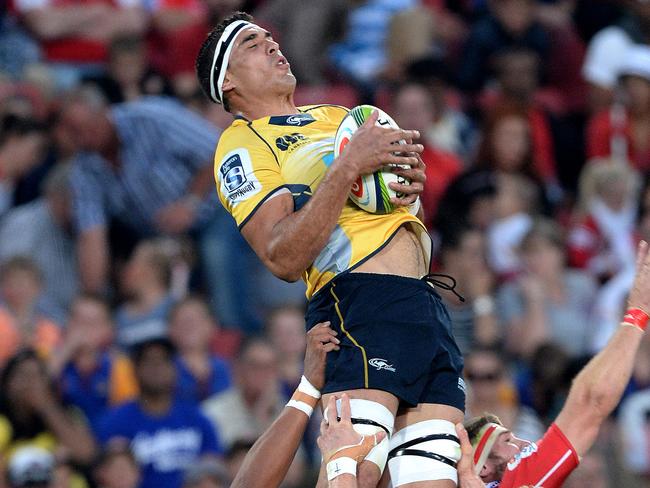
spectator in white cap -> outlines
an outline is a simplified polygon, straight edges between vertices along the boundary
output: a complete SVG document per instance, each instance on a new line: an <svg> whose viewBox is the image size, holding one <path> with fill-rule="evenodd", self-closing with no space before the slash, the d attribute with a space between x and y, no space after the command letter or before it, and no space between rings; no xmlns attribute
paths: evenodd
<svg viewBox="0 0 650 488"><path fill-rule="evenodd" d="M642 171L650 170L650 45L631 45L625 53L618 70L620 97L609 109L592 116L587 129L587 157L613 157L617 159L628 159L634 167Z"/></svg>
<svg viewBox="0 0 650 488"><path fill-rule="evenodd" d="M8 467L8 479L10 488L20 488L24 487L37 488L51 488L54 478L54 471L55 467L54 456L49 452L43 448L32 446L27 446L19 449L9 458Z"/></svg>

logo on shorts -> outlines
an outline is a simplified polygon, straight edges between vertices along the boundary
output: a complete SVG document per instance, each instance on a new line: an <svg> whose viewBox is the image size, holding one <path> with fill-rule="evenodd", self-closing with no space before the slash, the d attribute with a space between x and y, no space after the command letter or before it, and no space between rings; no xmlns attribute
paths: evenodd
<svg viewBox="0 0 650 488"><path fill-rule="evenodd" d="M466 384L464 380L464 379L459 377L458 380L458 388L464 393L466 393Z"/></svg>
<svg viewBox="0 0 650 488"><path fill-rule="evenodd" d="M368 362L371 366L375 367L378 371L384 370L392 372L396 372L396 369L384 359L380 358L373 358L368 361Z"/></svg>

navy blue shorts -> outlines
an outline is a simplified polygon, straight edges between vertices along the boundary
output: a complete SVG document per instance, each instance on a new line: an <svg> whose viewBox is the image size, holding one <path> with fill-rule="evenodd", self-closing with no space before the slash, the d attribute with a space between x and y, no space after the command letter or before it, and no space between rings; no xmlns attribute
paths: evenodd
<svg viewBox="0 0 650 488"><path fill-rule="evenodd" d="M462 378L463 360L452 334L449 315L438 294L431 285L421 280L391 275L362 273L347 273L337 277L320 290L309 302L306 315L307 331L319 322L330 321L341 342L340 350L328 353L324 393L364 388L375 389L390 392L409 406L425 403L450 405L464 411L465 401L465 386Z"/></svg>

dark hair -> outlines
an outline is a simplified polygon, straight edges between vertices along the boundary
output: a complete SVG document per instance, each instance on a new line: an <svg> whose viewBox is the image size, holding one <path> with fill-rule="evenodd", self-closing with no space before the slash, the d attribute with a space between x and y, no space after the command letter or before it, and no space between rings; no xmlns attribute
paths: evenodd
<svg viewBox="0 0 650 488"><path fill-rule="evenodd" d="M216 322L209 305L205 298L200 295L196 294L190 294L180 300L173 305L170 310L168 314L168 322L172 322L175 318L179 310L189 305L196 305L202 308L211 319Z"/></svg>
<svg viewBox="0 0 650 488"><path fill-rule="evenodd" d="M206 96L212 100L210 96L211 89L210 82L210 73L212 66L214 52L221 35L227 27L227 26L236 21L241 20L252 22L254 18L249 14L241 11L237 11L224 19L210 32L201 47L197 56L195 66L197 75L201 88ZM226 111L230 112L230 107L225 92L223 98L223 106Z"/></svg>
<svg viewBox="0 0 650 488"><path fill-rule="evenodd" d="M470 442L474 443L482 428L488 424L493 423L503 426L503 424L499 418L495 415L490 413L484 413L483 415L470 419L464 422L464 426L467 431Z"/></svg>
<svg viewBox="0 0 650 488"><path fill-rule="evenodd" d="M140 362L145 354L150 348L159 347L164 350L171 362L175 354L176 349L172 342L168 339L164 337L160 337L142 341L133 345L130 351L130 356L135 366Z"/></svg>
<svg viewBox="0 0 650 488"><path fill-rule="evenodd" d="M13 399L8 396L8 385L10 380L18 368L24 363L30 361L36 361L44 377L48 377L46 367L43 361L33 349L27 348L19 351L9 359L0 375L0 414L4 415L9 421L12 427L12 439L27 439L32 438L47 429L46 425L40 415L32 413L29 418L19 417L15 415L15 408ZM51 393L54 394L55 389L48 383Z"/></svg>
<svg viewBox="0 0 650 488"><path fill-rule="evenodd" d="M25 136L32 133L44 133L47 129L46 125L34 120L30 118L20 116L13 114L7 114L0 120L0 144L2 144L8 139L13 136Z"/></svg>

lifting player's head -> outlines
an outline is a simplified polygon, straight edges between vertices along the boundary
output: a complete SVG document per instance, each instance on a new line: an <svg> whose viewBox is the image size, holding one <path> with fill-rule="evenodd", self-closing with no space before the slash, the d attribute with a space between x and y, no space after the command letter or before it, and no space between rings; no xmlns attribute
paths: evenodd
<svg viewBox="0 0 650 488"><path fill-rule="evenodd" d="M297 82L291 72L289 64L280 51L278 43L274 41L270 32L253 23L253 18L246 13L237 12L225 19L209 33L200 50L196 62L196 69L200 84L204 92L213 102L222 104L228 112L238 112L248 106L262 102L269 97L290 97Z"/></svg>

